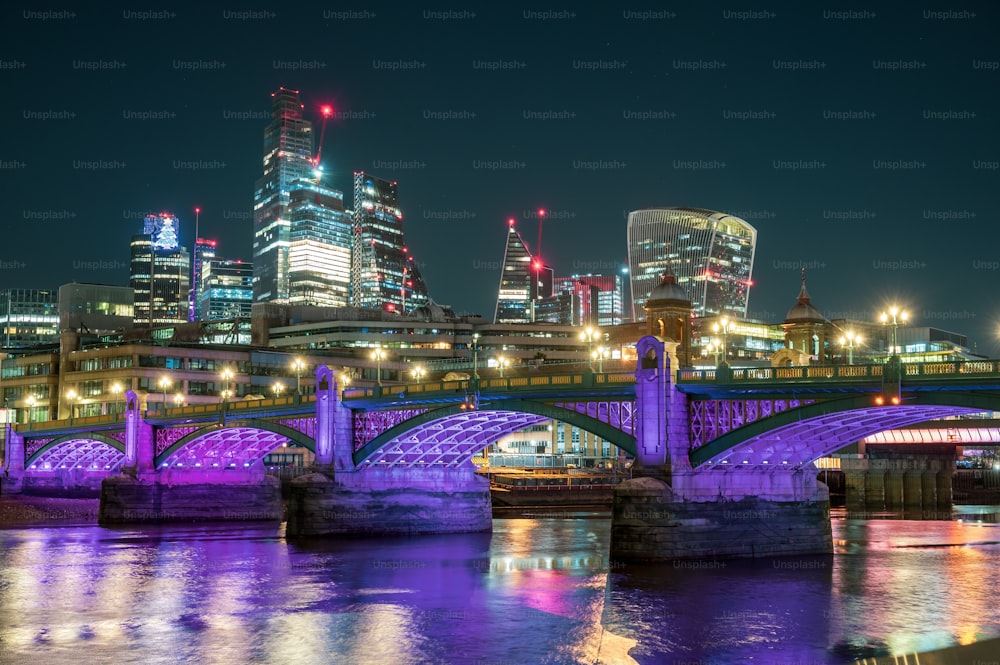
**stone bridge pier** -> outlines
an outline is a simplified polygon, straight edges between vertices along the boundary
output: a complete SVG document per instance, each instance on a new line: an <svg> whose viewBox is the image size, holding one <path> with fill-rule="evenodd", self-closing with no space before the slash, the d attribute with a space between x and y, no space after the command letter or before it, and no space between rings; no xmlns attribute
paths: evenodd
<svg viewBox="0 0 1000 665"><path fill-rule="evenodd" d="M120 475L107 478L101 484L99 523L103 525L113 524L212 521L250 521L281 520L283 516L279 480L267 475L261 462L242 468L180 468L158 469L154 467L155 449L154 427L142 418L138 396L130 390L126 397L125 436L125 458Z"/></svg>
<svg viewBox="0 0 1000 665"><path fill-rule="evenodd" d="M671 368L676 366L675 343L647 335L637 343L636 408L638 414L637 453L633 479L619 484L615 491L612 522L611 557L622 560L655 561L833 553L828 491L811 470L740 468L724 469L692 469L689 456L691 436L687 396L675 388Z"/></svg>
<svg viewBox="0 0 1000 665"><path fill-rule="evenodd" d="M459 466L420 467L399 465L372 467L355 465L353 421L351 409L344 405L333 371L321 366L317 371L317 412L316 457L317 472L294 479L289 489L286 534L290 536L316 536L332 534L415 534L489 531L492 527L491 499L488 479L476 475L471 460Z"/></svg>

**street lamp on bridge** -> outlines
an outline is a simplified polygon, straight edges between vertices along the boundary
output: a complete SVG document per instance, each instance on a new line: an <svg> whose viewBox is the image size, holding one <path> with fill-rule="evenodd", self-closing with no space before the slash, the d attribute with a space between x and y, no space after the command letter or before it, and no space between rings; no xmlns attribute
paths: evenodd
<svg viewBox="0 0 1000 665"><path fill-rule="evenodd" d="M229 367L225 367L220 373L220 377L223 381L223 389L220 393L221 400L224 406L227 403L232 394L230 381L231 382L235 375L234 371Z"/></svg>
<svg viewBox="0 0 1000 665"><path fill-rule="evenodd" d="M184 404L184 396L180 393L176 393L173 398L174 403L176 408L181 408Z"/></svg>
<svg viewBox="0 0 1000 665"><path fill-rule="evenodd" d="M880 320L883 325L890 325L892 328L892 346L890 350L890 356L898 354L897 341L897 329L900 324L905 324L908 320L908 312L901 310L895 306L891 306L888 312L882 312L880 316Z"/></svg>
<svg viewBox="0 0 1000 665"><path fill-rule="evenodd" d="M853 364L853 350L855 342L860 346L862 339L861 335L856 333L853 331L848 331L845 335L841 337L839 341L842 346L846 346L848 353L848 364Z"/></svg>
<svg viewBox="0 0 1000 665"><path fill-rule="evenodd" d="M292 369L296 372L296 395L301 396L301 375L306 367L306 364L301 357L296 357L291 364Z"/></svg>
<svg viewBox="0 0 1000 665"><path fill-rule="evenodd" d="M733 322L726 317L723 317L713 325L713 331L722 335L722 346L721 350L722 356L722 364L727 364L728 348L728 335L733 326ZM716 364L719 366L718 355L717 356Z"/></svg>
<svg viewBox="0 0 1000 665"><path fill-rule="evenodd" d="M473 380L478 381L479 377L478 372L478 353L480 348L479 344L480 334L476 332L472 334L472 346L471 346L473 354Z"/></svg>
<svg viewBox="0 0 1000 665"><path fill-rule="evenodd" d="M716 342L709 342L702 350L702 354L706 356L706 358L708 354L714 354L715 358L715 365L718 367L721 350L721 346Z"/></svg>
<svg viewBox="0 0 1000 665"><path fill-rule="evenodd" d="M279 398L284 389L284 384L279 381L275 381L272 386L272 390L275 396L275 398Z"/></svg>
<svg viewBox="0 0 1000 665"><path fill-rule="evenodd" d="M594 357L593 342L598 339L600 339L600 331L589 326L581 332L580 338L588 343L588 366L590 371L593 372L593 363Z"/></svg>
<svg viewBox="0 0 1000 665"><path fill-rule="evenodd" d="M609 351L607 347L600 347L592 353L592 357L596 357L598 361L598 373L603 373L603 360L610 356Z"/></svg>
<svg viewBox="0 0 1000 665"><path fill-rule="evenodd" d="M503 378L505 369L510 366L510 360L504 356L499 356L496 360L500 378Z"/></svg>
<svg viewBox="0 0 1000 665"><path fill-rule="evenodd" d="M385 350L378 346L372 353L372 358L376 361L377 369L377 384L380 388L382 384L381 373L381 366L382 360L386 358L386 354Z"/></svg>
<svg viewBox="0 0 1000 665"><path fill-rule="evenodd" d="M121 412L119 401L124 389L121 383L115 381L110 387L110 391L114 396L114 413L117 414Z"/></svg>
<svg viewBox="0 0 1000 665"><path fill-rule="evenodd" d="M36 399L34 395L28 395L25 401L26 405L25 414L24 424L28 424L30 422L31 412L36 403Z"/></svg>
<svg viewBox="0 0 1000 665"><path fill-rule="evenodd" d="M74 408L75 402L78 397L78 393L73 389L71 389L66 392L66 397L69 402L69 423L72 424L74 415Z"/></svg>
<svg viewBox="0 0 1000 665"><path fill-rule="evenodd" d="M422 366L418 365L412 368L411 372L413 379L415 383L420 383L426 375L426 370Z"/></svg>
<svg viewBox="0 0 1000 665"><path fill-rule="evenodd" d="M161 409L166 410L167 399L166 394L168 389L172 384L172 380L168 376L164 376L159 379L158 384L162 391Z"/></svg>

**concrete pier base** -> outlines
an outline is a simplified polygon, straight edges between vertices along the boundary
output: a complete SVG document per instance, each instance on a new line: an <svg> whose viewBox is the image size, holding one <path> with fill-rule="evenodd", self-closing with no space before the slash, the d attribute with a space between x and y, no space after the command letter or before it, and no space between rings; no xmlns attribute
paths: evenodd
<svg viewBox="0 0 1000 665"><path fill-rule="evenodd" d="M847 481L846 505L849 513L876 512L886 510L921 511L931 514L949 514L952 504L952 482L954 462L953 446L940 451L929 444L920 444L921 448L915 452L908 450L903 446L895 446L893 450L885 451L869 446L870 454L864 457L840 459Z"/></svg>
<svg viewBox="0 0 1000 665"><path fill-rule="evenodd" d="M615 491L612 522L611 559L637 561L662 561L725 558L752 558L772 556L830 554L833 550L828 497L821 491L808 498L789 496L787 500L774 500L745 495L733 500L723 498L691 500L678 496L667 483L655 478L638 478L619 484Z"/></svg>
<svg viewBox="0 0 1000 665"><path fill-rule="evenodd" d="M436 534L490 531L493 526L489 480L478 476L472 470L396 468L337 473L336 478L331 474L316 473L295 478L291 483L288 499L288 517L286 534L291 537L317 536L335 534L377 535L386 534Z"/></svg>
<svg viewBox="0 0 1000 665"><path fill-rule="evenodd" d="M279 480L268 476L237 477L227 478L225 483L215 479L200 483L170 484L140 479L130 476L122 475L105 479L101 487L99 521L101 525L136 523L205 522L214 521L281 521L283 514Z"/></svg>

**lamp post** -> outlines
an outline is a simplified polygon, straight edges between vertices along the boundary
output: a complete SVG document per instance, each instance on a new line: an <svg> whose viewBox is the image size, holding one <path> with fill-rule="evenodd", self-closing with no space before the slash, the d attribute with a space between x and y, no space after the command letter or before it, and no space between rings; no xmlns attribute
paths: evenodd
<svg viewBox="0 0 1000 665"><path fill-rule="evenodd" d="M479 378L478 371L478 355L480 334L477 332L472 335L473 366L473 379L477 382Z"/></svg>
<svg viewBox="0 0 1000 665"><path fill-rule="evenodd" d="M890 356L897 354L897 328L901 323L905 323L908 319L908 312L901 310L895 306L891 306L888 312L883 312L880 316L880 320L883 325L892 325L892 346L890 350Z"/></svg>
<svg viewBox="0 0 1000 665"><path fill-rule="evenodd" d="M728 334L732 326L732 322L727 317L723 317L721 320L713 325L713 331L722 335L722 346L721 350L722 354L722 364L727 364L728 346ZM715 364L719 365L718 356Z"/></svg>
<svg viewBox="0 0 1000 665"><path fill-rule="evenodd" d="M224 407L232 393L230 386L230 381L234 378L235 374L230 367L225 367L220 373L220 377L224 383L224 387L220 394L221 400Z"/></svg>
<svg viewBox="0 0 1000 665"><path fill-rule="evenodd" d="M703 355L714 354L715 358L715 365L718 366L720 357L721 347L718 343L714 342L709 342L702 350Z"/></svg>
<svg viewBox="0 0 1000 665"><path fill-rule="evenodd" d="M853 364L853 351L854 343L856 342L860 345L862 340L861 336L852 331L848 331L845 335L840 338L840 344L847 347L848 353L848 364Z"/></svg>
<svg viewBox="0 0 1000 665"><path fill-rule="evenodd" d="M280 398L281 394L284 389L284 384L277 380L272 386L272 390L276 398Z"/></svg>
<svg viewBox="0 0 1000 665"><path fill-rule="evenodd" d="M423 379L426 374L426 370L421 366L414 366L411 372L415 383L420 383Z"/></svg>
<svg viewBox="0 0 1000 665"><path fill-rule="evenodd" d="M74 410L74 403L77 399L78 395L76 391L72 389L67 391L66 396L69 401L69 420L70 426L73 422Z"/></svg>
<svg viewBox="0 0 1000 665"><path fill-rule="evenodd" d="M123 387L121 383L115 382L110 386L110 390L114 397L114 412L117 416L121 411L119 403L121 394L123 393Z"/></svg>
<svg viewBox="0 0 1000 665"><path fill-rule="evenodd" d="M380 388L382 386L381 371L381 365L382 361L386 356L386 352L380 347L375 349L372 353L372 358L376 361L377 367L377 384Z"/></svg>
<svg viewBox="0 0 1000 665"><path fill-rule="evenodd" d="M503 378L505 369L510 365L510 360L502 355L497 358L497 364L500 378Z"/></svg>
<svg viewBox="0 0 1000 665"><path fill-rule="evenodd" d="M293 361L291 367L296 373L296 395L301 397L301 373L306 367L306 363L300 357L296 357Z"/></svg>
<svg viewBox="0 0 1000 665"><path fill-rule="evenodd" d="M184 396L180 393L176 393L173 398L174 403L176 408L182 407L184 403Z"/></svg>
<svg viewBox="0 0 1000 665"><path fill-rule="evenodd" d="M28 395L25 400L27 408L26 407L25 413L24 424L29 424L30 420L31 413L30 413L36 402L36 398L32 395Z"/></svg>
<svg viewBox="0 0 1000 665"><path fill-rule="evenodd" d="M172 380L167 376L162 376L158 382L159 387L162 389L162 394L161 407L164 411L166 408L166 404L167 400L166 395L167 390L172 384Z"/></svg>
<svg viewBox="0 0 1000 665"><path fill-rule="evenodd" d="M604 347L600 347L595 351L593 352L592 356L597 358L598 362L598 373L603 373L603 362L604 358L608 356L608 350Z"/></svg>
<svg viewBox="0 0 1000 665"><path fill-rule="evenodd" d="M599 338L599 331L588 326L581 334L580 337L588 343L588 366L590 371L593 372L593 361L594 357L593 348L593 341Z"/></svg>

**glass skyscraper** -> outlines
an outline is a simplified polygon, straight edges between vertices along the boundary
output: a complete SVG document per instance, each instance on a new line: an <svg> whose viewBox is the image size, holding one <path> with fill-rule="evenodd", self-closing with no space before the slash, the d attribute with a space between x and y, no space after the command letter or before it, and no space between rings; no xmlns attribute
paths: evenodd
<svg viewBox="0 0 1000 665"><path fill-rule="evenodd" d="M288 260L289 288L289 303L329 307L343 307L349 305L351 280L352 222L350 213L344 210L342 192L325 187L311 180L296 180L291 185L288 215L290 226Z"/></svg>
<svg viewBox="0 0 1000 665"><path fill-rule="evenodd" d="M723 314L745 319L751 282L757 232L755 228L740 218L724 213L694 208L672 207L640 210L629 212L627 230L628 256L631 276L632 314L635 321L645 320L644 304L647 296L660 281L663 274L668 271L675 275L678 283L689 296L696 316Z"/></svg>
<svg viewBox="0 0 1000 665"><path fill-rule="evenodd" d="M314 176L312 124L303 118L303 110L298 91L281 88L272 95L272 120L264 132L263 176L256 183L254 194L253 230L254 300L258 302L288 302L290 291L288 270L290 235L291 231L288 211L292 182Z"/></svg>
<svg viewBox="0 0 1000 665"><path fill-rule="evenodd" d="M534 301L541 297L550 296L552 292L551 270L534 264L533 258L511 219L508 223L508 230L500 280L494 323L529 323L535 320ZM541 277L546 293L539 293L539 277Z"/></svg>
<svg viewBox="0 0 1000 665"><path fill-rule="evenodd" d="M17 348L58 342L59 338L58 291L54 290L28 289L0 289L0 347L5 348Z"/></svg>
<svg viewBox="0 0 1000 665"><path fill-rule="evenodd" d="M197 321L203 318L200 310L201 304L202 279L203 265L216 257L217 249L217 240L197 238L195 244L195 251L191 282L191 293L189 309L191 321Z"/></svg>
<svg viewBox="0 0 1000 665"><path fill-rule="evenodd" d="M579 304L580 321L573 321L573 325L613 326L623 323L624 291L624 281L622 276L617 274L603 275L589 275L555 278L555 292L560 293L572 293Z"/></svg>
<svg viewBox="0 0 1000 665"><path fill-rule="evenodd" d="M402 221L403 216L398 204L397 183L388 181L357 171L354 175L354 199L352 245L351 294L350 304L356 307L375 308L402 313L408 312L427 303L429 299L426 286L414 259L405 244Z"/></svg>
<svg viewBox="0 0 1000 665"><path fill-rule="evenodd" d="M200 293L201 293L199 309L204 320L214 320L236 318L251 318L253 265L237 260L210 259L205 262L202 271Z"/></svg>
<svg viewBox="0 0 1000 665"><path fill-rule="evenodd" d="M143 235L133 236L130 248L130 285L134 293L134 322L136 326L145 327L161 324L181 323L189 321L189 306L191 263L189 251L179 245L178 237L179 222L175 216L166 211L155 215L146 216Z"/></svg>

